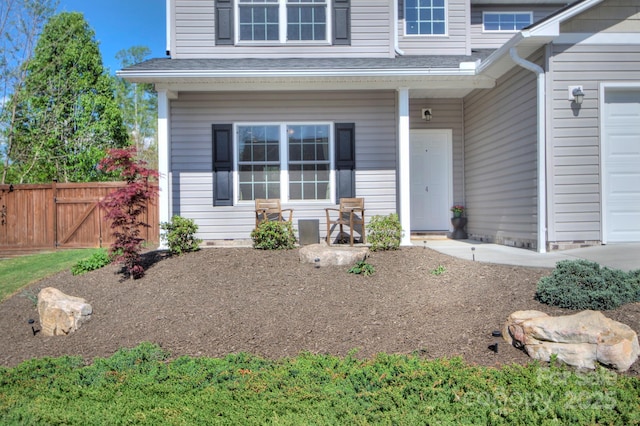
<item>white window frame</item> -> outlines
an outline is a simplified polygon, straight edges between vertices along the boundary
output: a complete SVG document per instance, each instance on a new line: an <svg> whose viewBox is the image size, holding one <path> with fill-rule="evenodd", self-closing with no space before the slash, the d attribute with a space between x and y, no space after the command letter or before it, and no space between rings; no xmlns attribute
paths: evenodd
<svg viewBox="0 0 640 426"><path fill-rule="evenodd" d="M404 37L427 37L431 38L436 37L448 37L449 33L448 34L449 24L449 0L444 0L444 32L441 34L408 34L407 31L408 26L406 17L407 13L407 5L405 1L404 5Z"/></svg>
<svg viewBox="0 0 640 426"><path fill-rule="evenodd" d="M234 1L234 24L235 44L240 46L245 45L281 45L285 44L290 45L330 45L332 38L332 0L325 0L326 14L326 31L324 40L287 40L287 28L288 24L287 17L287 12L288 0L277 0L279 11L278 16L279 36L279 40L241 40L240 31L240 1ZM307 3L301 3L303 6ZM310 5L313 3L308 3Z"/></svg>
<svg viewBox="0 0 640 426"><path fill-rule="evenodd" d="M252 122L238 122L233 124L233 139L234 161L233 181L234 189L234 205L245 205L254 204L255 200L240 200L239 153L239 143L238 132L240 127L247 126L279 126L280 144L279 143L280 155L280 197L281 203L292 204L328 204L332 205L336 203L335 192L336 185L335 170L335 157L334 122L299 121L267 122ZM289 193L289 154L288 147L287 126L301 126L328 126L329 152L329 199L311 200L290 200Z"/></svg>
<svg viewBox="0 0 640 426"><path fill-rule="evenodd" d="M515 22L515 15L529 15L529 24L524 26L532 25L533 21L533 12L529 11L483 11L482 16L482 33L515 33L521 30L516 29L510 30L489 30L485 29L485 14L500 15L514 15L514 24Z"/></svg>

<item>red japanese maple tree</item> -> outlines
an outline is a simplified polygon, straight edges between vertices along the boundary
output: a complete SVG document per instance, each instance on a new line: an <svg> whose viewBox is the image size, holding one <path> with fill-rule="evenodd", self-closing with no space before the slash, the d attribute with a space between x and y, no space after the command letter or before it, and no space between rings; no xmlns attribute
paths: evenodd
<svg viewBox="0 0 640 426"><path fill-rule="evenodd" d="M131 278L136 279L144 276L144 268L141 261L141 253L144 240L141 236L141 228L150 226L142 220L147 209L147 202L157 196L158 189L154 182L158 176L158 172L148 168L146 162L136 159L136 151L135 146L123 149L111 149L97 167L107 173L115 173L120 175L127 185L109 194L102 200L101 205L106 211L105 219L111 222L111 232L115 239L110 248L114 260L122 264L125 271Z"/></svg>

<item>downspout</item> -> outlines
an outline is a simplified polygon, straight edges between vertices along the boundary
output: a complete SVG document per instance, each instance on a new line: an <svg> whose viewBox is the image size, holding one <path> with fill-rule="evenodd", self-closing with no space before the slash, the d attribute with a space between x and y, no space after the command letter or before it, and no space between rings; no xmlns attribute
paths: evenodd
<svg viewBox="0 0 640 426"><path fill-rule="evenodd" d="M405 55L404 51L401 50L399 46L399 35L398 37L399 29L399 11L398 13L399 7L398 0L394 0L393 5L393 12L392 17L393 15L394 24L392 27L394 32L393 36L395 53L400 56Z"/></svg>
<svg viewBox="0 0 640 426"><path fill-rule="evenodd" d="M166 56L171 56L171 23L173 10L172 9L172 0L166 0L166 23L165 21L166 29Z"/></svg>
<svg viewBox="0 0 640 426"><path fill-rule="evenodd" d="M546 120L546 104L545 81L545 73L542 67L519 56L515 46L510 49L510 55L513 61L518 65L537 74L537 166L538 190L537 194L538 198L538 227L537 232L538 236L537 241L538 253L546 253L546 231L547 227L546 218L546 172L545 168L546 162L546 134L545 130Z"/></svg>

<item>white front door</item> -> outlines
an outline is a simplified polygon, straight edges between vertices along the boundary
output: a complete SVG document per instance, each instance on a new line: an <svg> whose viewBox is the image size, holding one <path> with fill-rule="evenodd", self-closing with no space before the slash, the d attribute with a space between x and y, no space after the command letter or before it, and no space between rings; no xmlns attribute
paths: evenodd
<svg viewBox="0 0 640 426"><path fill-rule="evenodd" d="M412 231L445 231L450 230L450 209L452 202L452 130L412 130L410 134L411 222Z"/></svg>
<svg viewBox="0 0 640 426"><path fill-rule="evenodd" d="M602 133L602 163L603 171L602 175L603 185L602 191L603 201L603 242L640 242L640 88L635 88L605 88Z"/></svg>

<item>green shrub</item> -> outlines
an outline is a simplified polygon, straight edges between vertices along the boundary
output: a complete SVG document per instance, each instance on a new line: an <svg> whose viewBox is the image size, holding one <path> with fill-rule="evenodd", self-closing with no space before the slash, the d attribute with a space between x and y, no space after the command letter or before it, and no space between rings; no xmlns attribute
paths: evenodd
<svg viewBox="0 0 640 426"><path fill-rule="evenodd" d="M251 236L254 248L259 249L271 250L284 249L291 249L295 246L296 240L291 222L269 221L264 221L259 224L259 226L251 232Z"/></svg>
<svg viewBox="0 0 640 426"><path fill-rule="evenodd" d="M183 356L173 360L157 345L143 343L137 348L120 350L108 358L97 358L88 366L81 357L46 358L30 360L11 368L0 366L0 423L10 425L158 424L323 425L423 425L427 424L446 425L636 425L640 424L640 379L599 368L592 372L581 372L557 366L543 367L537 362L526 366L506 365L501 368L470 366L461 358L429 360L416 355L390 354L381 353L372 358L358 359L351 350L346 357L307 353L291 358L271 360L244 353L231 354L221 358Z"/></svg>
<svg viewBox="0 0 640 426"><path fill-rule="evenodd" d="M111 263L112 259L106 250L103 249L94 253L91 257L79 261L71 267L71 271L73 275L78 275L101 268Z"/></svg>
<svg viewBox="0 0 640 426"><path fill-rule="evenodd" d="M551 275L541 278L537 286L536 299L543 303L564 308L579 310L589 309L594 310L607 310L614 309L624 304L640 300L640 272L636 271L628 273L617 269L602 268L597 263L585 260L567 260L558 262L555 269Z"/></svg>
<svg viewBox="0 0 640 426"><path fill-rule="evenodd" d="M438 267L432 270L431 269L431 274L437 276L444 274L446 272L446 268L442 265L438 265Z"/></svg>
<svg viewBox="0 0 640 426"><path fill-rule="evenodd" d="M402 236L402 229L397 213L393 213L386 216L377 215L372 217L368 226L368 241L371 245L370 249L374 251L395 250L399 248Z"/></svg>
<svg viewBox="0 0 640 426"><path fill-rule="evenodd" d="M369 264L366 260L362 260L357 262L354 266L349 269L348 272L349 273L367 276L373 275L375 273L375 269L373 265Z"/></svg>
<svg viewBox="0 0 640 426"><path fill-rule="evenodd" d="M165 222L161 223L161 229L166 231L162 236L163 241L167 242L169 249L172 254L180 255L184 253L198 250L199 244L203 241L195 237L198 227L193 220L181 217L176 215L172 217L171 222Z"/></svg>

